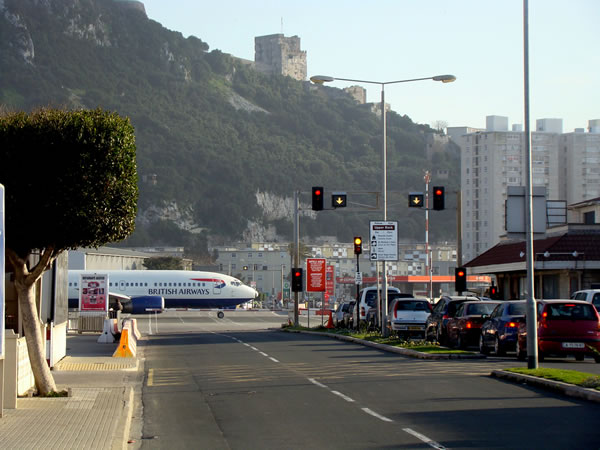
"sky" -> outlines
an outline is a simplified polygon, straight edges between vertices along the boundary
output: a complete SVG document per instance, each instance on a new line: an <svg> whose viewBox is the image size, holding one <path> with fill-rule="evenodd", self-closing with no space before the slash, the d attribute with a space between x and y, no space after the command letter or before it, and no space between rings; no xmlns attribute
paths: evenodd
<svg viewBox="0 0 600 450"><path fill-rule="evenodd" d="M463 126L485 128L487 115L507 116L511 124L524 124L524 51L523 0L252 0L201 1L197 0L143 0L148 17L185 36L195 35L214 49L245 59L254 60L254 37L280 33L301 38L301 49L307 51L307 78L315 75L383 82L450 74L457 77L455 83L440 83L431 80L385 85L385 99L397 113L409 116L414 122L432 125L442 120L450 127ZM532 131L538 118L563 118L563 132L571 132L576 128L587 128L589 119L600 119L600 0L529 0L529 71L530 117ZM367 102L381 102L381 85L362 84L367 90ZM341 88L358 83L336 81L327 85Z"/></svg>

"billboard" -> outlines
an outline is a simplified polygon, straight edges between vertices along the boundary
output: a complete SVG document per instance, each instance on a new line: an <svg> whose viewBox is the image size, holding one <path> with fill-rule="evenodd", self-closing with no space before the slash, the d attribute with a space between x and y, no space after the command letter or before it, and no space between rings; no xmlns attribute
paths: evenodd
<svg viewBox="0 0 600 450"><path fill-rule="evenodd" d="M109 302L108 293L108 274L89 274L87 275L80 275L79 308L80 312L101 311L108 311Z"/></svg>
<svg viewBox="0 0 600 450"><path fill-rule="evenodd" d="M306 290L309 292L324 292L326 289L326 259L322 258L307 258L307 269Z"/></svg>

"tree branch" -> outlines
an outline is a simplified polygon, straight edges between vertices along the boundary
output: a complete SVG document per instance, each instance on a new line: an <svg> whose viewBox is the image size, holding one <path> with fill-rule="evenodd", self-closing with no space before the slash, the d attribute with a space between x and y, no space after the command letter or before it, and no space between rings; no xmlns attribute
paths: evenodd
<svg viewBox="0 0 600 450"><path fill-rule="evenodd" d="M40 260L33 268L30 272L26 277L26 282L31 282L32 285L53 262L57 255L54 245L50 245L42 251Z"/></svg>

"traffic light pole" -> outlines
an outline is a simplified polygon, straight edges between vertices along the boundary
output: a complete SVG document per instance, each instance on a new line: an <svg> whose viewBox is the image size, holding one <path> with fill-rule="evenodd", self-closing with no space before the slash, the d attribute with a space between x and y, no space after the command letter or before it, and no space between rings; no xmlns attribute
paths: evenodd
<svg viewBox="0 0 600 450"><path fill-rule="evenodd" d="M359 306L360 299L359 298L360 288L360 284L356 282L356 301L355 305L356 317L357 319L355 325L355 330L359 330L360 315ZM360 254L356 254L356 273L358 274L360 271L359 264L359 260Z"/></svg>
<svg viewBox="0 0 600 450"><path fill-rule="evenodd" d="M299 262L300 258L299 257L299 192L295 190L294 195L294 267L298 268L300 263ZM298 293L296 290L294 293L294 326L299 326L299 302Z"/></svg>

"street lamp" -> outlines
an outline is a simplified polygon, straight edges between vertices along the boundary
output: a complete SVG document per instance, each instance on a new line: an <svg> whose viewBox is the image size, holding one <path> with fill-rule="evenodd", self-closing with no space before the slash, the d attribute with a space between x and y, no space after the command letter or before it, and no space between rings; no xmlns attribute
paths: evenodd
<svg viewBox="0 0 600 450"><path fill-rule="evenodd" d="M381 108L383 137L382 156L382 195L383 201L384 221L387 221L387 130L385 104L385 85L427 80L440 81L443 83L448 83L456 80L455 75L439 75L428 77L417 78L384 82L376 81L341 78L323 75L317 75L310 78L313 83L322 85L327 82L340 81L345 81L370 84L377 84L381 86ZM382 279L383 283L382 288L383 293L382 334L387 338L387 329L385 326L387 318L388 299L387 286L387 271L386 262L383 260Z"/></svg>

